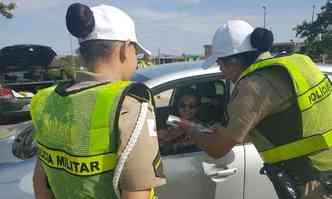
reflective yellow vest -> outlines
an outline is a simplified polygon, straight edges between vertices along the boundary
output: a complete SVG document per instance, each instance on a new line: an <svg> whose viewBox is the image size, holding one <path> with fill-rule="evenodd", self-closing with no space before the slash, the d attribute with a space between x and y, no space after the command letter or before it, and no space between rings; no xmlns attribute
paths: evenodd
<svg viewBox="0 0 332 199"><path fill-rule="evenodd" d="M143 60L138 60L137 67L140 68L146 68L148 66L146 62Z"/></svg>
<svg viewBox="0 0 332 199"><path fill-rule="evenodd" d="M300 111L300 115L302 123L302 139L278 146L273 146L267 149L263 149L256 146L264 162L269 163L275 163L299 157L306 156L311 160L313 166L321 171L332 170L332 150L330 149L332 145L332 88L330 80L325 75L321 73L318 67L314 64L310 58L304 55L297 54L293 54L288 56L283 56L259 61L248 67L240 76L239 81L245 77L260 69L272 67L281 67L287 71L292 81L297 100L297 106ZM258 140L253 140L254 143L260 141Z"/></svg>
<svg viewBox="0 0 332 199"><path fill-rule="evenodd" d="M37 132L35 138L38 144L38 157L45 171L51 188L54 194L57 199L75 199L86 198L111 199L116 197L112 182L114 169L117 164L117 145L118 139L117 120L120 109L119 107L125 95L133 84L127 81L117 81L117 82L98 85L94 87L81 90L81 91L64 96L59 94L54 87L48 88L40 91L33 99L31 105L31 113L33 122Z"/></svg>

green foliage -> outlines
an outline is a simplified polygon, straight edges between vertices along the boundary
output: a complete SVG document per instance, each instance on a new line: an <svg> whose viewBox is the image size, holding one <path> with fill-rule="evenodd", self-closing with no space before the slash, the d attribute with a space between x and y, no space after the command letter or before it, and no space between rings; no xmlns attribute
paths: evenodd
<svg viewBox="0 0 332 199"><path fill-rule="evenodd" d="M63 74L64 72L65 71L61 68L57 69L51 69L47 71L47 75L48 79L53 80L60 80L68 78Z"/></svg>
<svg viewBox="0 0 332 199"><path fill-rule="evenodd" d="M73 78L74 76L75 71L78 69L79 65L79 59L77 56L73 56L69 55L68 56L60 57L54 58L56 59L52 62L52 66L60 66L61 69L64 74L67 78ZM59 77L57 76L60 75L60 70L59 68L57 72L56 70L51 72L51 75L55 77Z"/></svg>
<svg viewBox="0 0 332 199"><path fill-rule="evenodd" d="M0 2L0 14L7 18L12 18L13 16L12 11L16 8L16 4L14 3L4 4L6 3Z"/></svg>
<svg viewBox="0 0 332 199"><path fill-rule="evenodd" d="M320 59L322 55L326 55L332 58L332 0L328 0L326 4L322 7L320 13L318 13L316 20L311 22L305 21L302 24L295 27L296 36L304 39L305 45L301 50L304 53L310 56L315 59Z"/></svg>
<svg viewBox="0 0 332 199"><path fill-rule="evenodd" d="M70 67L74 67L78 65L79 65L79 58L76 56L66 55L68 56L59 57L55 58L55 59L52 64L53 65L57 66Z"/></svg>

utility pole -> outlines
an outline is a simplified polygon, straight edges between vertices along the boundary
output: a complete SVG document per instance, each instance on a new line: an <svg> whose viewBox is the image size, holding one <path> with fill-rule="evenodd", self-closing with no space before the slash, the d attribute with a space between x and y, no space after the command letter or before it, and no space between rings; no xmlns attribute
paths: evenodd
<svg viewBox="0 0 332 199"><path fill-rule="evenodd" d="M160 47L158 50L158 64L162 64L160 62L160 53L161 55L160 51Z"/></svg>
<svg viewBox="0 0 332 199"><path fill-rule="evenodd" d="M313 5L312 16L312 24L314 20L315 10L315 5Z"/></svg>
<svg viewBox="0 0 332 199"><path fill-rule="evenodd" d="M266 28L266 6L262 6L262 7L264 11L264 22L263 25L264 23L263 27Z"/></svg>
<svg viewBox="0 0 332 199"><path fill-rule="evenodd" d="M73 50L72 37L69 33L70 48L71 60L72 67L74 67L74 66L75 62L74 64Z"/></svg>

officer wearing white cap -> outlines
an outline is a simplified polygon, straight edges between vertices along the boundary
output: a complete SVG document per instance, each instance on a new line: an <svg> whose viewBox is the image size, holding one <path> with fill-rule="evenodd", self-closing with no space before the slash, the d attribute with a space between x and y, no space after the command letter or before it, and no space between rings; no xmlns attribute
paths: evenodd
<svg viewBox="0 0 332 199"><path fill-rule="evenodd" d="M68 8L66 19L67 27L70 33L78 38L80 55L85 66L89 72L82 72L78 73L75 80L42 90L33 99L31 105L31 113L36 132L36 138L38 149L38 159L34 174L34 190L37 199L53 198L62 199L73 198L77 199L84 198L108 199L117 198L140 199L155 198L153 188L166 183L159 154L154 109L151 102L152 98L151 93L147 87L142 84L129 81L137 65L136 52L150 53L137 40L133 20L121 10L112 6L102 5L94 7L89 7L83 4L75 3Z"/></svg>
<svg viewBox="0 0 332 199"><path fill-rule="evenodd" d="M213 134L199 134L195 128L186 122L181 123L197 145L213 157L218 158L229 152L234 145L243 143L246 137L250 136L251 140L259 152L264 162L264 166L260 173L267 175L272 182L279 198L299 198L303 199L314 198L332 198L331 176L332 172L332 151L330 147L332 143L332 88L329 79L321 73L319 69L308 56L297 54L282 54L273 58L269 52L273 42L273 35L271 31L261 28L254 28L244 21L232 20L221 26L215 33L212 43L212 54L203 65L204 69L217 62L225 78L231 80L235 86L228 104L224 124L215 128Z"/></svg>

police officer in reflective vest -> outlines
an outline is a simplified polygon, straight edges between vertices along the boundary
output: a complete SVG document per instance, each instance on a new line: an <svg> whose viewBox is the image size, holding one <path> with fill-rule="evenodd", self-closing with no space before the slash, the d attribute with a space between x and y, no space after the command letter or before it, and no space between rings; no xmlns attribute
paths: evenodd
<svg viewBox="0 0 332 199"><path fill-rule="evenodd" d="M38 147L38 160L36 165L33 179L36 198L77 199L84 198L99 199L126 198L130 199L145 198L155 198L153 188L166 182L163 174L156 134L154 110L151 101L152 97L148 88L141 84L128 81L134 72L137 64L136 55L136 49L148 53L136 39L135 28L133 20L121 10L112 6L102 5L91 8L83 4L75 3L68 8L66 22L69 32L79 39L79 50L83 63L89 72L79 72L75 80L42 90L33 98L31 106L32 119L37 132L35 137Z"/></svg>
<svg viewBox="0 0 332 199"><path fill-rule="evenodd" d="M332 91L331 82L307 56L299 54L285 54L273 57L269 54L273 41L273 34L268 30L261 28L254 28L244 21L232 20L221 26L215 33L212 43L212 55L202 64L205 68L211 66L215 61L219 65L224 77L236 84L228 103L223 123L214 129L214 134L199 134L196 129L183 121L183 126L194 141L199 146L210 155L216 158L221 157L227 153L237 144L242 144L248 135L260 154L264 162L264 166L261 170L261 174L266 174L272 182L279 198L331 198L331 180L330 176L332 169L332 126Z"/></svg>
<svg viewBox="0 0 332 199"><path fill-rule="evenodd" d="M143 58L139 59L138 62L137 67L138 69L142 68L146 68L152 65L150 55L146 54L145 55L144 53Z"/></svg>

